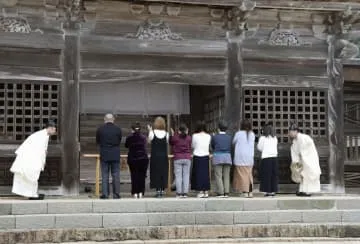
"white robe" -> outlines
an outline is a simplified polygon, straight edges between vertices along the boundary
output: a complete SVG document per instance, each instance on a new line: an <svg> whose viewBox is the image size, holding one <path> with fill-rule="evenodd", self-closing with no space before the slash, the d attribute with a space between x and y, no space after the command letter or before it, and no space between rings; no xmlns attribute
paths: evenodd
<svg viewBox="0 0 360 244"><path fill-rule="evenodd" d="M321 167L320 169L319 158L318 153L316 147L312 138L306 134L298 133L297 137L293 141L291 148L291 157L293 163L300 163L303 165L303 169L301 173L302 178L302 182L300 184L299 191L306 193L315 193L321 191L320 183Z"/></svg>
<svg viewBox="0 0 360 244"><path fill-rule="evenodd" d="M46 129L34 133L27 138L20 146L15 152L16 158L10 170L14 174L12 192L15 194L20 195L26 197L38 197L38 181L40 174L40 172L44 170L46 160L46 156L49 138L49 136Z"/></svg>

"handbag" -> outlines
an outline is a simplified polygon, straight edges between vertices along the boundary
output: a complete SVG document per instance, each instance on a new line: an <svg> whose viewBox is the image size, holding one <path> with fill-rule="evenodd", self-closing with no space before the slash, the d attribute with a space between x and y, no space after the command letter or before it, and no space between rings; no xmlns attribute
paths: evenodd
<svg viewBox="0 0 360 244"><path fill-rule="evenodd" d="M291 171L291 177L292 181L296 183L300 183L302 182L302 178L301 173L303 169L303 165L300 163L291 163L290 167Z"/></svg>

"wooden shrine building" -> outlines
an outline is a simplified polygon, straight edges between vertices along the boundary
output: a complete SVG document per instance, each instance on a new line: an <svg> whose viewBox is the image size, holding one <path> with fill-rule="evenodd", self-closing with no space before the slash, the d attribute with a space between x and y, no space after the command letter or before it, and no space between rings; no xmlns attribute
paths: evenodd
<svg viewBox="0 0 360 244"><path fill-rule="evenodd" d="M49 117L57 119L60 133L51 142L46 169L39 183L57 194L76 195L79 191L81 152L94 152L94 135L104 113L112 112L118 116L118 122L126 129L133 120L150 121L154 115L163 115L178 120L185 120L191 125L198 119L205 119L210 129L214 129L219 117L225 117L234 132L242 118L249 118L252 122L255 133L259 136L261 125L272 121L280 142L281 183L285 185L291 183L289 176L289 149L288 128L291 122L297 122L302 130L313 137L318 147L323 174L321 180L325 190L332 192L343 192L346 184L351 187L360 186L360 163L359 158L360 136L360 1L353 1L221 0L146 0L141 1L109 0L1 0L0 9L0 185L6 188L12 181L9 169L14 157L14 150L29 134L41 128Z"/></svg>

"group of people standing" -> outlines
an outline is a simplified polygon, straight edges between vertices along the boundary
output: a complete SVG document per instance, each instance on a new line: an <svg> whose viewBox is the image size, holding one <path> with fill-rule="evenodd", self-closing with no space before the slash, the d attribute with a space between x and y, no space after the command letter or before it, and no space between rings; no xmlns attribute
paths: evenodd
<svg viewBox="0 0 360 244"><path fill-rule="evenodd" d="M210 152L212 152L212 162L215 178L217 197L228 197L230 192L231 172L232 166L234 166L232 179L233 189L246 197L253 197L253 172L255 148L255 135L249 120L242 121L239 129L233 137L226 132L228 128L225 121L219 121L217 133L211 135L206 132L206 125L202 120L197 123L194 134L190 136L188 127L182 123L175 132L172 128L169 134L166 130L165 118L157 117L152 126L147 125L148 133L146 137L141 130L141 124L137 122L132 127L132 133L126 138L125 145L128 150L128 163L131 175L132 191L133 198L143 198L145 191L145 181L150 164L150 187L156 190L156 198L164 197L168 183L169 163L168 165L169 155L168 147L170 146L173 155L175 180L177 197L186 199L190 189L197 191L197 198L209 198L210 182ZM316 148L312 140L309 136L299 133L297 128L294 124L290 129L290 135L294 140L291 151L293 162L301 165L300 187L299 196L309 196L309 193L321 191L319 178L321 173L318 163ZM257 144L257 148L261 153L261 161L259 170L260 190L266 196L274 196L278 191L278 141L270 124L266 124ZM113 167L110 159L110 165L105 159L105 154L109 154L105 147L110 148L116 144L118 149L121 141L121 129L114 130L114 117L108 114L105 118L105 125L99 128L97 134L97 141L100 146L102 162L102 184L103 194L100 198L108 198L110 192L108 187L109 175L109 170L112 170L113 182L118 186L113 186L113 196L118 199L119 193L117 187L119 187L119 165ZM101 139L102 135L110 136L105 131L112 132L114 139L106 141ZM149 159L147 151L147 143L150 143L151 152ZM303 148L308 155L314 156L305 160ZM121 152L116 151L118 159ZM307 176L311 176L310 182Z"/></svg>
<svg viewBox="0 0 360 244"><path fill-rule="evenodd" d="M148 125L148 136L142 135L140 122L132 125L132 132L126 139L125 145L128 149L128 164L131 172L132 194L135 198L142 198L145 192L145 180L150 162L150 187L156 189L156 197L163 198L168 182L168 173L169 169L168 158L168 145L171 146L174 157L174 170L176 185L177 197L187 197L191 178L191 189L196 190L199 198L208 198L210 188L210 150L213 155L212 162L214 170L217 196L222 197L228 197L230 192L230 173L233 164L233 188L248 197L252 197L253 187L253 174L255 143L255 137L250 121L246 120L242 121L239 131L235 133L234 137L226 133L228 127L224 121L219 122L217 133L213 135L207 134L205 123L201 121L197 123L195 132L191 137L185 124L180 125L176 132L171 130L170 135L166 130L165 120L161 117L156 117L153 126ZM15 152L16 158L10 170L14 175L12 192L30 199L43 199L44 195L38 193L38 179L45 166L49 136L56 134L56 123L50 120L44 129L30 135ZM292 139L291 152L292 161L291 166L293 181L300 184L297 196L308 196L312 193L320 192L320 179L321 171L319 163L319 157L314 142L310 136L300 133L296 124L292 124L289 129L289 135ZM110 171L112 176L113 198L120 198L120 146L122 139L122 130L114 124L114 117L111 113L104 117L105 123L96 131L96 141L100 149L102 180L102 199L108 199L110 194L109 183L109 177ZM260 191L265 193L265 196L274 196L278 190L278 182L277 149L278 141L270 124L266 124L257 144L257 149L261 152L260 175ZM149 160L147 150L147 143L151 143L151 155ZM231 156L234 148L234 157Z"/></svg>

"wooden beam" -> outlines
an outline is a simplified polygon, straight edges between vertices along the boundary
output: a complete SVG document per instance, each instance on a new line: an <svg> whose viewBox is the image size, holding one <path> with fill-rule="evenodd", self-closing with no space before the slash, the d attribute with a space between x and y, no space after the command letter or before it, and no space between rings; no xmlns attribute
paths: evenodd
<svg viewBox="0 0 360 244"><path fill-rule="evenodd" d="M226 51L226 42L220 41L201 41L197 40L175 41L150 41L133 39L129 39L101 36L93 36L82 36L81 41L81 52L112 54L133 55L157 55L172 56L195 57L225 57Z"/></svg>
<svg viewBox="0 0 360 244"><path fill-rule="evenodd" d="M17 33L1 32L0 47L34 48L41 49L57 49L59 50L63 48L64 43L63 36L59 34L47 34L33 33L25 34L21 33Z"/></svg>
<svg viewBox="0 0 360 244"><path fill-rule="evenodd" d="M354 9L360 9L360 2L357 0L347 0L335 2L325 1L299 1L277 0L257 0L256 3L257 3L256 8L267 8L274 9L272 8L295 9L309 10L326 11L340 11L346 9L349 5ZM188 4L194 5L221 6L238 6L242 4L243 0L221 0L223 1L215 0L143 0L143 2L171 3Z"/></svg>
<svg viewBox="0 0 360 244"><path fill-rule="evenodd" d="M164 71L149 71L138 69L140 70L122 70L118 69L116 70L94 69L81 69L81 83L131 83L138 82L161 83L171 83L175 84L177 83L193 85L223 85L225 72L213 72L209 71L199 72L179 72L175 70L166 72Z"/></svg>
<svg viewBox="0 0 360 244"><path fill-rule="evenodd" d="M260 44L255 41L251 40L245 40L243 43L243 58L246 59L252 58L253 59L281 59L290 61L303 60L303 61L307 60L312 61L321 60L326 61L327 57L327 45L299 46L276 46L265 44Z"/></svg>
<svg viewBox="0 0 360 244"><path fill-rule="evenodd" d="M70 29L65 29L65 44L62 56L63 77L61 85L61 121L60 128L61 132L62 154L62 186L64 195L79 195L80 173L80 165L79 122L80 89L79 87L80 53L80 35L78 30Z"/></svg>
<svg viewBox="0 0 360 244"><path fill-rule="evenodd" d="M290 86L296 88L307 88L326 89L329 87L328 83L329 77L313 77L290 75L247 75L245 74L243 78L243 87L261 86L264 87L288 87Z"/></svg>
<svg viewBox="0 0 360 244"><path fill-rule="evenodd" d="M81 58L81 62L82 68L86 69L90 68L91 69L118 70L116 69L125 70L136 70L174 72L178 73L185 72L215 72L224 71L226 63L224 58L209 58L205 59L200 57L165 56L135 55L120 55L106 54L86 53L82 53Z"/></svg>
<svg viewBox="0 0 360 244"><path fill-rule="evenodd" d="M328 123L329 145L329 149L330 153L329 158L330 182L334 192L339 193L345 193L344 172L344 163L345 159L344 150L345 146L344 131L344 96L343 92L344 88L344 81L342 64L337 60L335 58L335 49L336 37L331 35L328 39L329 50L328 65L329 86L328 97Z"/></svg>
<svg viewBox="0 0 360 244"><path fill-rule="evenodd" d="M21 80L30 80L45 81L49 81L60 82L62 79L62 74L59 67L58 69L52 68L41 68L37 67L19 66L0 65L0 75L1 79L5 79L10 80L8 79Z"/></svg>
<svg viewBox="0 0 360 244"><path fill-rule="evenodd" d="M55 68L59 68L59 62L60 50L33 49L27 48L0 48L0 65L18 66L29 67Z"/></svg>

